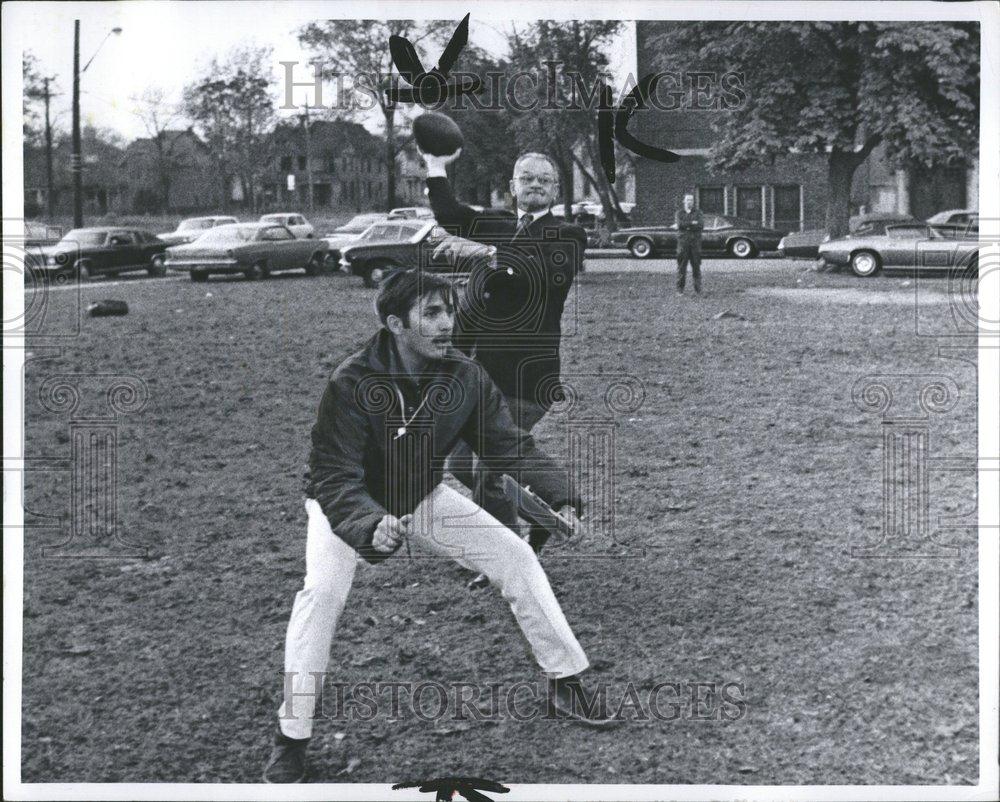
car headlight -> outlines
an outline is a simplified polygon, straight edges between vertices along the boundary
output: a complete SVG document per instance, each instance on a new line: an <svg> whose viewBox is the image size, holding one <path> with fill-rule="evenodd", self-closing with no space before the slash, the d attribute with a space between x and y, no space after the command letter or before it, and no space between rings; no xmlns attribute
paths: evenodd
<svg viewBox="0 0 1000 802"><path fill-rule="evenodd" d="M777 248L778 246L778 250L784 250L785 246L785 239L783 236L779 242Z"/></svg>

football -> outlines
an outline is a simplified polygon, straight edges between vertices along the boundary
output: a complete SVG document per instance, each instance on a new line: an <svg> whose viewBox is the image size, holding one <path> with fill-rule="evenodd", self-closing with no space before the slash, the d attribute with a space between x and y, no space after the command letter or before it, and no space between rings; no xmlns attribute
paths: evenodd
<svg viewBox="0 0 1000 802"><path fill-rule="evenodd" d="M436 156L446 156L452 154L464 145L464 138L459 127L451 118L439 113L427 112L416 118L413 123L412 128L415 140L418 147L422 152Z"/></svg>

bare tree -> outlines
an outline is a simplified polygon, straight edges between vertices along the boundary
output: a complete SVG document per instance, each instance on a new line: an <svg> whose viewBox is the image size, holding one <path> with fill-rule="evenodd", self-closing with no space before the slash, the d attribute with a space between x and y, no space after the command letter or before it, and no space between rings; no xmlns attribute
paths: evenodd
<svg viewBox="0 0 1000 802"><path fill-rule="evenodd" d="M172 128L182 123L184 118L179 108L167 102L163 90L157 87L148 87L137 100L133 113L139 118L153 145L152 153L163 210L169 212L171 207L171 198L170 191L174 175L177 170L189 166L181 139L171 133Z"/></svg>

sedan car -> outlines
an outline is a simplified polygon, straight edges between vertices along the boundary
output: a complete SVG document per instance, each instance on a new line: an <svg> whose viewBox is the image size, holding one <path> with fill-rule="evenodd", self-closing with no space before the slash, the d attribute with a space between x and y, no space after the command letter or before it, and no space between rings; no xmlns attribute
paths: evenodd
<svg viewBox="0 0 1000 802"><path fill-rule="evenodd" d="M295 213L275 213L273 214L265 214L260 218L260 222L265 223L269 223L282 225L288 228L296 238L312 238L314 235L314 229L311 223L309 223L303 215Z"/></svg>
<svg viewBox="0 0 1000 802"><path fill-rule="evenodd" d="M329 247L329 262L338 267L345 248L357 241L362 234L374 224L384 222L389 218L385 213L368 213L357 215L345 224L336 228L334 231L323 236Z"/></svg>
<svg viewBox="0 0 1000 802"><path fill-rule="evenodd" d="M705 213L701 244L703 255L726 254L740 259L751 258L764 251L774 251L785 232L754 225L734 218ZM676 225L623 228L611 235L612 246L627 247L634 257L642 259L676 253L678 234Z"/></svg>
<svg viewBox="0 0 1000 802"><path fill-rule="evenodd" d="M959 227L938 227L919 223L887 227L885 234L857 237L847 237L825 242L819 248L819 256L822 266L849 266L855 275L863 277L874 276L884 268L901 268L946 269L959 264L974 270L978 265L978 250L980 246L977 232L966 231Z"/></svg>
<svg viewBox="0 0 1000 802"><path fill-rule="evenodd" d="M56 244L36 249L32 256L33 264L51 275L76 275L83 281L94 275L116 276L122 272L145 270L152 276L163 276L166 272L164 255L168 245L149 232L140 229L112 227L74 229L68 232Z"/></svg>
<svg viewBox="0 0 1000 802"><path fill-rule="evenodd" d="M178 225L176 230L172 232L159 234L159 238L170 245L190 243L210 229L223 225L234 224L239 221L233 216L209 216L182 220Z"/></svg>
<svg viewBox="0 0 1000 802"><path fill-rule="evenodd" d="M400 220L389 221L371 226L356 243L345 249L343 257L351 273L361 276L366 286L377 287L387 272L397 268L420 267L441 272L454 272L447 257L433 258L433 249L449 234L432 220Z"/></svg>
<svg viewBox="0 0 1000 802"><path fill-rule="evenodd" d="M931 225L967 226L978 227L979 217L978 210L968 209L952 209L939 212L928 218L926 222Z"/></svg>
<svg viewBox="0 0 1000 802"><path fill-rule="evenodd" d="M783 257L815 259L818 255L819 246L832 238L827 229L815 229L799 232L789 233L779 242L778 251ZM886 226L920 222L910 215L880 212L851 217L849 223L849 236L864 236L885 233Z"/></svg>
<svg viewBox="0 0 1000 802"><path fill-rule="evenodd" d="M263 222L221 226L206 233L195 242L183 245L171 246L167 251L167 268L189 271L192 281L203 282L212 274L242 273L250 280L265 278L272 273L303 268L308 276L322 272L327 253L327 243L321 239L297 239L285 225Z"/></svg>

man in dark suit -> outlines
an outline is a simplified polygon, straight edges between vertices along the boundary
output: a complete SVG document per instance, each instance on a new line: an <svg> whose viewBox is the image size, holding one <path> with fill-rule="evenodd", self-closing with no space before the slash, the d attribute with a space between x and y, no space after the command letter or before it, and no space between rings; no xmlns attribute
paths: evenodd
<svg viewBox="0 0 1000 802"><path fill-rule="evenodd" d="M677 294L683 294L686 280L687 265L690 261L695 293L700 295L702 286L700 269L701 259L701 236L704 225L703 213L694 207L694 195L688 192L683 199L683 209L676 210L675 221L678 231L677 254Z"/></svg>
<svg viewBox="0 0 1000 802"><path fill-rule="evenodd" d="M456 346L474 356L504 395L516 424L528 433L562 395L559 383L561 316L576 273L581 271L587 233L580 227L560 221L550 211L559 191L558 172L550 158L540 153L525 153L516 160L510 187L517 213L494 209L479 211L456 201L448 180L445 166L459 157L461 151L441 158L424 153L429 199L437 222L456 236L437 250L450 252L453 258L469 258L468 240L480 244L471 259L470 278L456 318ZM516 531L518 515L515 503L504 494L501 477L478 466L470 473L471 455L461 448L453 455L452 473L476 493L477 502L504 525ZM528 541L538 553L549 536L546 530L532 526ZM470 589L485 586L489 582L481 574L469 583Z"/></svg>

